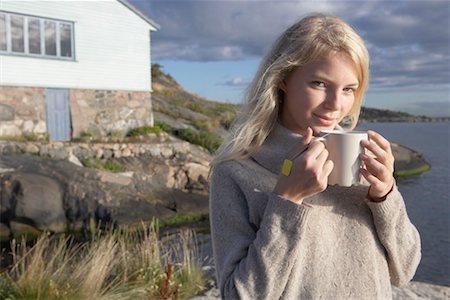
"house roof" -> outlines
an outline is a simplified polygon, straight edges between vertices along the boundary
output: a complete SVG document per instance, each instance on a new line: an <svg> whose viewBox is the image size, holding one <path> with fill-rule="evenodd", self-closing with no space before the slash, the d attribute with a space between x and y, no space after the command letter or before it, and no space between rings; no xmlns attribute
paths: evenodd
<svg viewBox="0 0 450 300"><path fill-rule="evenodd" d="M148 23L153 27L153 30L151 31L155 31L159 29L160 29L160 25L155 22L147 16L145 15L138 9L126 0L116 0L121 3L132 11Z"/></svg>

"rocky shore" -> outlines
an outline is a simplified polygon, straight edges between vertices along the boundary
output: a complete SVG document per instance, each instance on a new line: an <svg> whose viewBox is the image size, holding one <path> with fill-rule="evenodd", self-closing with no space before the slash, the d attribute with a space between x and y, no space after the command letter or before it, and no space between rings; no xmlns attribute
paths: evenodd
<svg viewBox="0 0 450 300"><path fill-rule="evenodd" d="M164 134L160 136L149 136L145 141L129 143L59 143L0 141L0 195L1 211L0 236L3 241L23 233L49 231L57 232L71 229L80 230L92 220L105 224L126 225L148 221L152 218L169 219L179 215L208 214L208 174L211 155L202 148ZM405 289L393 288L393 299L450 299L450 288L412 281ZM398 176L423 172L430 167L420 154L399 144L391 144L396 161L395 169ZM91 158L110 161L123 166L124 172L116 173L83 167L81 161ZM206 235L206 244L205 269L214 287L214 266L212 261L209 237ZM213 287L204 294L193 299L220 299L218 289ZM43 199L42 195L49 195L48 199Z"/></svg>
<svg viewBox="0 0 450 300"><path fill-rule="evenodd" d="M72 142L60 143L0 141L0 198L2 219L0 225L0 238L5 239L19 235L23 231L42 231L61 232L67 229L78 230L88 225L90 218L97 222L127 225L156 218L167 219L180 215L199 214L208 214L208 174L211 155L204 149L166 134L147 136L145 141L106 143L78 143ZM423 172L430 167L419 153L398 144L391 144L396 160L395 164L396 175L401 176ZM87 159L96 159L110 162L121 167L122 171L118 173L83 167L82 161Z"/></svg>

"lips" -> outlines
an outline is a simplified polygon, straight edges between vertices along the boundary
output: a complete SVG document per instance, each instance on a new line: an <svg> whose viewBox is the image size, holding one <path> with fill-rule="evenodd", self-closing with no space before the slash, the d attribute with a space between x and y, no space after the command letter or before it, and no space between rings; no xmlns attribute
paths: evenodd
<svg viewBox="0 0 450 300"><path fill-rule="evenodd" d="M316 119L323 125L330 126L328 125L333 125L336 119L336 118L331 117L324 115L313 114Z"/></svg>

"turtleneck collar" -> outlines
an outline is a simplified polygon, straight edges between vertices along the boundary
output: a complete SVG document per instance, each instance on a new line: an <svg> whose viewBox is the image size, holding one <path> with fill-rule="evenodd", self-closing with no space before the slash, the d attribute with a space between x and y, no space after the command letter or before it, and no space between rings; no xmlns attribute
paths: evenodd
<svg viewBox="0 0 450 300"><path fill-rule="evenodd" d="M265 168L269 170L273 173L277 174L281 171L281 166L293 146L300 142L303 137L302 135L295 133L284 127L278 122L277 122L274 128L269 135L257 153L251 155L252 158Z"/></svg>
<svg viewBox="0 0 450 300"><path fill-rule="evenodd" d="M271 171L272 173L279 174L282 164L293 147L302 140L303 136L297 133L291 131L283 126L278 122L276 122L275 126L263 144L260 148L259 151L251 155L252 158L265 168ZM334 130L343 130L342 126L337 125Z"/></svg>

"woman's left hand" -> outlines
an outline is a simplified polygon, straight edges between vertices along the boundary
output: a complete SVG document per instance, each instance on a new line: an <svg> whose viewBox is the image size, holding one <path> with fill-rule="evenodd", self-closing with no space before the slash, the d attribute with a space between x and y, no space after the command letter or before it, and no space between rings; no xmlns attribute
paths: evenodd
<svg viewBox="0 0 450 300"><path fill-rule="evenodd" d="M369 197L374 201L383 201L392 189L394 184L394 156L393 156L389 141L379 134L373 131L368 131L369 140L360 142L362 146L373 154L373 156L366 154L360 154L365 167L361 169L361 173L370 184L369 193Z"/></svg>

